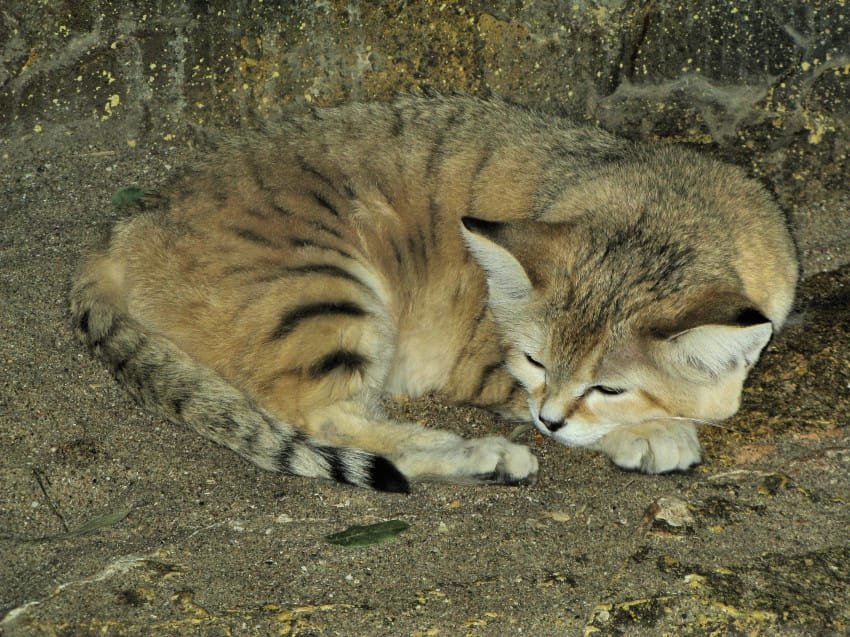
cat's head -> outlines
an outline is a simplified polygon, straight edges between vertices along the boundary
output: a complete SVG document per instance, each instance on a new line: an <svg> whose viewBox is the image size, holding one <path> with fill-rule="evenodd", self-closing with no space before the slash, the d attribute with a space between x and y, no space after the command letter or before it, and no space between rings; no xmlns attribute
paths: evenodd
<svg viewBox="0 0 850 637"><path fill-rule="evenodd" d="M673 417L717 421L733 415L739 407L743 381L773 333L772 323L737 289L735 276L683 244L660 236L644 236L637 227L624 234L567 223L516 222L496 223L464 217L463 239L487 276L490 308L503 336L510 372L529 392L529 408L537 428L564 444L593 447L601 437L623 425Z"/></svg>

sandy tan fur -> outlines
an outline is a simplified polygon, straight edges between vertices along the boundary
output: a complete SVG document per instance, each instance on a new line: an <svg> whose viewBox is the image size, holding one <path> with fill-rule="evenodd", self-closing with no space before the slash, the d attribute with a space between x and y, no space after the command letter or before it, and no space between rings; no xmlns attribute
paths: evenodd
<svg viewBox="0 0 850 637"><path fill-rule="evenodd" d="M385 420L378 403L384 394L439 392L451 400L488 407L511 417L530 418L541 430L565 443L599 447L621 465L655 472L685 467L700 459L693 427L664 416L724 418L737 409L740 385L772 330L780 327L790 309L796 278L794 252L780 214L762 189L738 170L681 150L639 147L606 134L501 103L459 98L417 98L315 111L232 142L172 191L167 209L139 214L117 225L108 246L83 265L71 301L81 335L139 399L266 467L392 490L405 490L410 478L515 483L533 478L538 464L528 450L498 437L465 441L453 433ZM631 390L605 402L592 389L613 379Z"/></svg>

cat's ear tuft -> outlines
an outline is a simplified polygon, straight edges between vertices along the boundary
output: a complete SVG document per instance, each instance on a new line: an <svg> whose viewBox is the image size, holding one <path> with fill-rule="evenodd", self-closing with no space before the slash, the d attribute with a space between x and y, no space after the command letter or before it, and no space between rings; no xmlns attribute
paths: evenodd
<svg viewBox="0 0 850 637"><path fill-rule="evenodd" d="M471 217L463 217L461 221L463 238L470 252L485 272L487 280L491 305L498 306L527 300L532 290L532 284L526 271L517 259L503 246L505 238L507 224L483 220Z"/></svg>
<svg viewBox="0 0 850 637"><path fill-rule="evenodd" d="M749 324L745 320L741 324L733 325L715 324L701 325L670 336L667 340L668 351L676 363L690 368L697 372L706 373L712 377L720 376L742 366L748 370L757 360L761 352L771 339L773 332L771 322L760 322ZM748 315L747 320L754 318Z"/></svg>

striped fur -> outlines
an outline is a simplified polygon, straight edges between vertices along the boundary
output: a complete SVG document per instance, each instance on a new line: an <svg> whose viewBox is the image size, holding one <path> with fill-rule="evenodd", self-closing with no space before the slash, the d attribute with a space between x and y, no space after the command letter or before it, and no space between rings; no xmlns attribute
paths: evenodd
<svg viewBox="0 0 850 637"><path fill-rule="evenodd" d="M396 468L382 457L359 450L322 445L291 426L276 419L248 396L228 383L213 371L200 365L165 338L147 331L106 294L101 282L87 280L84 275L75 286L72 307L75 316L77 333L99 358L104 360L116 377L139 403L172 421L190 426L206 437L230 448L263 468L304 476L332 479L343 483L386 491L408 492L408 482Z"/></svg>
<svg viewBox="0 0 850 637"><path fill-rule="evenodd" d="M465 440L455 433L387 420L379 406L382 395L439 392L451 400L488 407L510 418L526 418L558 441L601 449L621 466L654 472L685 468L701 458L693 427L680 418L723 418L736 411L745 374L791 307L797 266L782 217L760 187L732 168L678 149L645 147L498 102L456 98L404 98L395 102L318 110L233 141L173 189L163 210L143 212L117 225L108 246L85 262L72 290L72 307L79 335L142 404L234 450L264 468L391 491L406 491L410 480L517 484L534 480L538 463L528 449L499 437Z"/></svg>

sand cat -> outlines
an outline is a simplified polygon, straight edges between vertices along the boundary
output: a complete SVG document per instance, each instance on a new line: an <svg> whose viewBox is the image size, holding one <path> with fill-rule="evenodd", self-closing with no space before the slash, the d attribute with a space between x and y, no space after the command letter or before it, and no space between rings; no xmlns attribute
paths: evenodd
<svg viewBox="0 0 850 637"><path fill-rule="evenodd" d="M510 419L525 419L558 442L604 451L618 466L655 473L686 469L702 459L694 422L724 419L737 411L744 377L790 310L797 274L794 251L782 216L763 189L731 167L677 148L641 145L500 102L458 97L406 97L389 104L359 104L311 112L231 142L170 192L164 210L143 212L117 225L107 246L84 263L72 291L72 311L79 335L142 404L231 448L261 467L389 491L406 491L417 480L518 484L533 480L539 465L529 449L497 436L466 440L455 433L387 419L380 409L382 395L436 392L450 400L490 408Z"/></svg>

